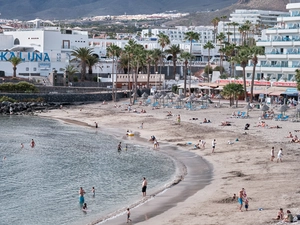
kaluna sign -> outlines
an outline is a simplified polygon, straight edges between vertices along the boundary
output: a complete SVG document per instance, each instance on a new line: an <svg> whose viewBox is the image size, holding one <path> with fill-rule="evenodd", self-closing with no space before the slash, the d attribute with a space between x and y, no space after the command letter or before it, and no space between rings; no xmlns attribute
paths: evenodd
<svg viewBox="0 0 300 225"><path fill-rule="evenodd" d="M32 61L39 62L49 62L51 61L49 56L48 53L30 52L13 52L4 51L0 52L0 61L7 61L14 57L18 57L22 59L22 61L29 61L34 62Z"/></svg>

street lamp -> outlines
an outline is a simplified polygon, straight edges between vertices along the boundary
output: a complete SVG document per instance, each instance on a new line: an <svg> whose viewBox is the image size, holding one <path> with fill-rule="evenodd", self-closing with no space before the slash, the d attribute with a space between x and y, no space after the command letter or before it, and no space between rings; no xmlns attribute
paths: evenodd
<svg viewBox="0 0 300 225"><path fill-rule="evenodd" d="M156 77L157 79L158 72L156 70L155 74L156 72L155 81L155 93L157 89Z"/></svg>

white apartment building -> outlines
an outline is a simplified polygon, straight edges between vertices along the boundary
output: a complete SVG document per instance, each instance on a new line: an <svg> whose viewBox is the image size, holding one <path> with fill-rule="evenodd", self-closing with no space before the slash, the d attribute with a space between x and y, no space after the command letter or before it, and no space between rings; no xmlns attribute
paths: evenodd
<svg viewBox="0 0 300 225"><path fill-rule="evenodd" d="M265 47L265 55L258 57L259 61L257 65L256 70L255 79L266 79L275 82L279 81L290 82L290 85L286 86L296 86L295 79L295 70L300 68L300 3L290 3L285 7L289 10L289 14L277 18L278 25L272 28L265 30L261 40L257 41L256 45L259 46ZM246 68L247 78L252 78L252 71L253 67L250 60ZM241 71L241 66L236 69Z"/></svg>
<svg viewBox="0 0 300 225"><path fill-rule="evenodd" d="M276 25L277 23L277 17L282 16L288 15L288 13L286 12L275 11L257 10L250 10L238 9L231 13L230 16L229 21L220 21L218 25L218 33L222 32L227 36L228 31L229 32L233 34L229 36L229 41L233 43L239 44L241 40L241 35L239 31L239 27L243 25L247 21L251 22L252 25L251 30L252 30L251 35L256 39L260 37L256 36L255 35L256 31L260 30L267 27L272 27ZM235 27L230 24L234 22L240 25L235 26Z"/></svg>

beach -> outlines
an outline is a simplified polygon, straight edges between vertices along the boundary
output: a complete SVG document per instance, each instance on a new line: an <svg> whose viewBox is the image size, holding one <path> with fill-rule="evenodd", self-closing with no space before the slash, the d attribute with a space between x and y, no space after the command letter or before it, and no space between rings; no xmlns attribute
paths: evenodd
<svg viewBox="0 0 300 225"><path fill-rule="evenodd" d="M116 103L110 102L104 105L97 103L74 106L65 106L61 109L53 110L37 114L41 116L59 119L68 123L75 123L79 125L86 125L93 129L98 129L120 138L126 137L126 130L132 131L135 135L132 139L141 142L145 145L153 145L149 140L151 136L155 135L162 149L168 146L195 154L209 163L212 174L211 181L202 185L195 185L196 191L184 199L177 199L173 196L173 204L169 207L163 207L157 212L155 204L160 205L159 198L154 197L151 201L151 207L145 204L131 211L132 224L148 225L152 224L165 225L175 225L188 224L192 225L207 224L275 224L279 222L271 219L276 217L279 208L283 208L285 213L288 208L294 214L300 214L300 188L298 171L300 167L299 160L300 143L290 143L291 139L286 137L289 131L294 135L299 133L294 131L299 129L299 123L288 121L265 120L267 127L256 127L263 112L256 108L249 111L249 118L230 118L233 111L246 111L241 103L240 108L230 108L225 100L222 108L214 108L213 105L207 109L201 109L193 111L183 109L163 108L154 109L150 106L131 106L138 112L144 109L146 113L127 112L127 104L130 99L124 99ZM237 200L232 200L233 193L238 195L241 188L245 188L249 201L249 210L240 212ZM198 143L199 139L207 141L205 148L198 149L193 146ZM281 147L283 151L283 161L276 163L277 153ZM270 161L272 146L275 147L275 161ZM212 142L216 138L216 151L212 154ZM232 126L221 126L222 121L229 121ZM286 113L290 115L294 114L295 109L289 109ZM246 122L250 124L249 130L244 130ZM179 125L177 121L178 113L182 119ZM212 123L202 123L205 117ZM167 190L162 195L172 193ZM282 128L269 128L277 125ZM125 221L125 215L121 215L123 221ZM173 116L166 116L171 111ZM95 128L96 121L99 128ZM191 170L187 169L187 176ZM280 113L275 109L275 113ZM170 189L175 189L177 185Z"/></svg>

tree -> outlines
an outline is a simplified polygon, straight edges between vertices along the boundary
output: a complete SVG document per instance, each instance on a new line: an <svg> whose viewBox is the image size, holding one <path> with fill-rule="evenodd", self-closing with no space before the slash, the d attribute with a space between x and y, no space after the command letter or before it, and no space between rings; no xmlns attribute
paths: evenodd
<svg viewBox="0 0 300 225"><path fill-rule="evenodd" d="M224 70L223 63L223 59L226 52L226 48L224 47L219 49L220 57L220 74L221 76Z"/></svg>
<svg viewBox="0 0 300 225"><path fill-rule="evenodd" d="M162 49L162 52L164 52L164 50L165 46L170 44L170 41L169 36L166 35L162 33L160 33L156 36L158 36L158 42ZM161 55L160 64L160 77L159 81L161 84L161 78L162 62L163 64L162 59L163 58Z"/></svg>
<svg viewBox="0 0 300 225"><path fill-rule="evenodd" d="M114 44L108 46L106 50L107 52L107 56L112 57L113 61L112 68L112 76L113 88L112 90L113 100L116 101L116 96L114 94L116 88L117 80L117 68L115 72L115 59L118 63L118 58L120 57L122 49L118 46ZM115 77L116 75L116 79L114 79ZM115 58L116 56L116 60ZM117 92L116 93L117 95Z"/></svg>
<svg viewBox="0 0 300 225"><path fill-rule="evenodd" d="M171 45L170 48L165 51L166 53L171 54L172 54L173 68L173 74L175 79L176 69L177 55L181 53L181 50L179 44L177 45Z"/></svg>
<svg viewBox="0 0 300 225"><path fill-rule="evenodd" d="M188 52L181 52L180 56L180 60L182 60L183 61L185 66L184 69L184 96L186 96L186 88L187 74L188 62L191 61L192 57L192 55Z"/></svg>
<svg viewBox="0 0 300 225"><path fill-rule="evenodd" d="M297 89L300 90L300 70L298 69L296 69L296 73L295 78L297 85Z"/></svg>
<svg viewBox="0 0 300 225"><path fill-rule="evenodd" d="M88 72L90 74L94 73L93 72L92 67L96 64L98 63L99 59L93 55L91 55L87 58Z"/></svg>
<svg viewBox="0 0 300 225"><path fill-rule="evenodd" d="M18 66L21 62L22 64L22 59L19 57L14 56L12 57L7 61L11 62L11 63L13 67L13 77L16 77L17 64Z"/></svg>
<svg viewBox="0 0 300 225"><path fill-rule="evenodd" d="M74 57L75 57L75 59L80 61L81 69L81 81L84 81L85 79L87 63L88 58L92 55L93 51L91 48L85 47L80 47L82 48L78 48L72 51L71 55Z"/></svg>
<svg viewBox="0 0 300 225"><path fill-rule="evenodd" d="M73 75L78 72L77 68L73 65L68 65L65 69L65 70L68 74L68 81L73 81Z"/></svg>
<svg viewBox="0 0 300 225"><path fill-rule="evenodd" d="M234 28L234 44L236 44L236 28L235 30L236 26L239 26L239 23L236 22L232 22L231 24Z"/></svg>
<svg viewBox="0 0 300 225"><path fill-rule="evenodd" d="M150 68L153 61L152 58L153 50L144 50L146 51L146 55L147 71L147 88L149 88L150 72Z"/></svg>
<svg viewBox="0 0 300 225"><path fill-rule="evenodd" d="M213 19L212 19L211 23L213 24L214 28L214 42L216 42L217 28L219 21L220 23L220 18L216 17Z"/></svg>
<svg viewBox="0 0 300 225"><path fill-rule="evenodd" d="M231 107L234 103L234 99L236 99L236 107L238 107L238 98L244 91L243 86L240 84L233 83L229 83L223 87L223 90L221 94L226 97L229 97L230 101L230 105Z"/></svg>
<svg viewBox="0 0 300 225"><path fill-rule="evenodd" d="M187 40L191 41L190 42L190 54L192 57L192 42L194 41L198 41L200 36L198 35L200 34L192 31L188 31L190 32L186 32L185 35L184 39ZM192 75L191 70L191 61L190 64L190 68L189 75L191 76ZM190 95L191 94L191 90L189 90ZM192 58L191 56L190 60L190 62ZM190 81L191 81L191 77L190 77Z"/></svg>
<svg viewBox="0 0 300 225"><path fill-rule="evenodd" d="M155 68L155 72L158 72L158 63L161 58L162 56L163 58L163 54L161 50L159 49L153 49L153 51L152 56L151 56L154 63Z"/></svg>
<svg viewBox="0 0 300 225"><path fill-rule="evenodd" d="M246 74L245 69L248 63L249 59L251 59L251 52L250 50L247 46L243 46L239 48L236 55L231 59L237 63L239 63L243 70L243 76L244 90L244 94L245 100L247 99L247 95L246 80Z"/></svg>
<svg viewBox="0 0 300 225"><path fill-rule="evenodd" d="M210 67L210 50L215 48L215 47L209 40L203 47L205 48L203 49L208 49L208 67ZM208 84L210 82L209 73L208 75Z"/></svg>
<svg viewBox="0 0 300 225"><path fill-rule="evenodd" d="M263 47L259 47L255 46L251 48L250 49L250 50L252 54L252 59L253 69L251 83L251 90L250 101L253 102L253 92L254 82L256 66L258 62L258 60L257 56L260 55L264 55L264 49Z"/></svg>
<svg viewBox="0 0 300 225"><path fill-rule="evenodd" d="M231 76L234 75L234 61L232 59L235 55L236 49L236 45L234 44L230 44L226 46L225 47L225 54L229 61L231 66L230 67L230 74Z"/></svg>

